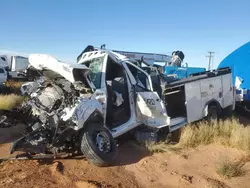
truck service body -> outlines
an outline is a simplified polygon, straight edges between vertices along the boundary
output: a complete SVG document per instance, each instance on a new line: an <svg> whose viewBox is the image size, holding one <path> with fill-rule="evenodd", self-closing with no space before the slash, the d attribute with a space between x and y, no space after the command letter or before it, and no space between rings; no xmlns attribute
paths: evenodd
<svg viewBox="0 0 250 188"><path fill-rule="evenodd" d="M120 54L117 52L105 50L101 50L97 51L92 51L84 53L77 63L84 64L84 62L88 62L97 57L103 56L104 58L101 81L102 82L100 90L104 98L107 98L107 94L106 89L107 81L105 77L109 71L107 68L109 63L109 57L123 69L128 77L128 91L126 95L129 95L135 91L135 96L128 96L136 101L130 101L130 107L131 111L130 120L126 123L119 126L111 130L114 137L116 137L141 124L144 124L156 129L169 126L170 132L187 124L201 119L209 115L209 107L212 106L216 107L218 116L223 109L233 107L234 105L234 90L232 86L231 71L228 69L216 70L212 72L203 72L192 75L192 79L188 78L168 84L167 82L161 83L160 78L159 80L160 75L157 69L145 67L139 67L134 64L137 59L129 58ZM137 91L137 82L135 76L141 78L140 82L144 83L144 88ZM163 85L161 92L153 87L157 85ZM174 112L172 116L168 114L168 110Z"/></svg>

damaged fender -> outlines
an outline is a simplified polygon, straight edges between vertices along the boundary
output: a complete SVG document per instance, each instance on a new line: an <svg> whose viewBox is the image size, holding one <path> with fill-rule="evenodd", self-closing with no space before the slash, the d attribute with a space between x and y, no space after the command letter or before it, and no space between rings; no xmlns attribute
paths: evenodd
<svg viewBox="0 0 250 188"><path fill-rule="evenodd" d="M72 128L75 130L79 130L83 128L85 123L90 117L95 112L99 112L100 114L104 114L103 113L102 105L97 101L93 99L81 99L79 104L75 107L70 110L66 115L61 118L65 121L66 121L70 119L72 116L72 121L77 125Z"/></svg>

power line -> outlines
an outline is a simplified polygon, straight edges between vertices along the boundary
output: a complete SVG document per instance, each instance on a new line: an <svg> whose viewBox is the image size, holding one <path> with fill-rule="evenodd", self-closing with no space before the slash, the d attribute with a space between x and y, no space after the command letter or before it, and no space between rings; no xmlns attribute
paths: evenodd
<svg viewBox="0 0 250 188"><path fill-rule="evenodd" d="M211 68L214 69L214 56L212 59L212 64Z"/></svg>
<svg viewBox="0 0 250 188"><path fill-rule="evenodd" d="M209 55L205 56L209 58L208 66L208 70L212 69L211 68L211 64L214 56L213 54L216 52L209 51L209 53L208 51Z"/></svg>

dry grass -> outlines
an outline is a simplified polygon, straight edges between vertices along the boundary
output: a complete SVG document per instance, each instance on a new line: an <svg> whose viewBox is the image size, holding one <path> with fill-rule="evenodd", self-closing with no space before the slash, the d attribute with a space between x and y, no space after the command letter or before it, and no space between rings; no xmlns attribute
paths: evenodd
<svg viewBox="0 0 250 188"><path fill-rule="evenodd" d="M214 143L217 143L226 146L244 150L246 151L250 151L250 127L245 127L239 123L239 121L235 119L231 120L220 121L220 122L214 124L210 124L206 122L202 122L195 126L191 126L191 125L184 128L181 135L180 141L178 145L182 147L196 147L200 145L206 145Z"/></svg>
<svg viewBox="0 0 250 188"><path fill-rule="evenodd" d="M9 80L8 80L5 85L8 87L15 89L20 89L22 85L24 82Z"/></svg>
<svg viewBox="0 0 250 188"><path fill-rule="evenodd" d="M4 87L1 95L0 96L0 110L10 110L16 106L22 103L23 99L24 98L18 95L20 92L20 87L22 86L23 82L11 80L9 80L5 83L5 87Z"/></svg>
<svg viewBox="0 0 250 188"><path fill-rule="evenodd" d="M188 125L182 130L179 143L175 145L168 144L168 142L152 143L146 143L145 146L148 151L153 152L179 152L182 148L189 147L193 148L201 145L218 144L229 147L240 149L245 151L250 152L250 127L245 127L239 123L238 119L230 119L223 121L219 121L218 123L210 124L207 122L203 121L195 125Z"/></svg>
<svg viewBox="0 0 250 188"><path fill-rule="evenodd" d="M231 161L231 163L228 159L224 159L218 163L217 168L217 173L222 176L226 178L230 178L244 175L245 172L244 171L242 167L244 166L244 163L240 161L234 162Z"/></svg>
<svg viewBox="0 0 250 188"><path fill-rule="evenodd" d="M10 110L16 106L22 103L23 99L23 97L13 94L9 94L11 95L0 95L0 110Z"/></svg>
<svg viewBox="0 0 250 188"><path fill-rule="evenodd" d="M173 145L169 144L166 142L152 143L154 142L149 142L145 144L146 149L152 153L156 153L169 152L177 152L181 149Z"/></svg>

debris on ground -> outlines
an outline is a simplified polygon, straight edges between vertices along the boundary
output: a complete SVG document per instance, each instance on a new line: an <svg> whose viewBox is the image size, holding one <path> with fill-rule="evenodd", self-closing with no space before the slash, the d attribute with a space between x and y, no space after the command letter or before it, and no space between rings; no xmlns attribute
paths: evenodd
<svg viewBox="0 0 250 188"><path fill-rule="evenodd" d="M183 175L182 174L181 179L187 182L192 184L192 182L193 176Z"/></svg>

